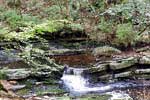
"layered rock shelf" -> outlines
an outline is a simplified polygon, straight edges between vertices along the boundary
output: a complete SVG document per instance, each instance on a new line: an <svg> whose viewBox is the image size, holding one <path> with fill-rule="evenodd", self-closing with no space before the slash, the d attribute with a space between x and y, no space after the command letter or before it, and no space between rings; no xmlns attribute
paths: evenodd
<svg viewBox="0 0 150 100"><path fill-rule="evenodd" d="M91 75L95 75L96 76L96 80L99 81L107 81L112 80L129 79L150 79L150 57L148 55L144 55L144 56L129 57L124 59L101 62L98 63L93 66L94 67L88 68L85 70L86 75L87 73Z"/></svg>

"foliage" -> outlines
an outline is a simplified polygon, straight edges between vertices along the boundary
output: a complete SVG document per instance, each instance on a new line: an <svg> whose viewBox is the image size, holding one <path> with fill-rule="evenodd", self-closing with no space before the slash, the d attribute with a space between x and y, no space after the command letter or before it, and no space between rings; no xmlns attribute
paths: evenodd
<svg viewBox="0 0 150 100"><path fill-rule="evenodd" d="M94 31L91 35L90 33L90 36L92 39L98 41L96 42L100 42L106 44L110 44L114 38L115 32L116 27L114 22L108 21L107 21L103 18L101 18L100 22L95 28L95 33Z"/></svg>
<svg viewBox="0 0 150 100"><path fill-rule="evenodd" d="M5 74L4 70L1 69L0 72L0 80L5 79L6 79L6 72ZM1 90L1 85L0 88Z"/></svg>
<svg viewBox="0 0 150 100"><path fill-rule="evenodd" d="M9 31L8 28L0 28L0 41L6 40L5 39L5 33L6 35Z"/></svg>
<svg viewBox="0 0 150 100"><path fill-rule="evenodd" d="M39 0L41 1L35 0L4 0L4 5L0 5L0 24L4 27L0 27L0 35L1 33L0 39L9 41L10 40L16 40L23 41L35 38L38 38L39 35L47 33L47 34L56 33L61 31L61 33L59 34L78 32L78 30L86 32L90 37L90 39L96 40L98 42L103 42L106 44L113 44L113 41L117 45L125 45L125 46L134 44L135 38L139 40L142 35L143 31L149 31L150 19L150 13L149 9L150 2L146 0L140 1L142 0L119 0L115 3L116 0L112 0L109 3L108 0ZM128 27L130 31L122 28L126 26L126 23L132 23L132 29L130 28L131 26ZM134 36L134 39L130 39L129 36ZM116 40L115 38L116 35Z"/></svg>
<svg viewBox="0 0 150 100"><path fill-rule="evenodd" d="M47 18L51 20L62 19L63 18L63 14L62 16L61 11L62 9L57 5L53 5L47 8L44 8L43 11L44 11L43 14L47 14L44 16L49 17Z"/></svg>
<svg viewBox="0 0 150 100"><path fill-rule="evenodd" d="M45 33L49 33L49 34L58 32L66 28L66 29L75 30L82 31L83 29L80 24L73 24L70 22L66 20L51 20L53 21L48 21L44 23L36 25L25 27L21 27L22 32L16 32L14 31L4 34L5 39L9 41L11 40L15 40L24 41L34 38L38 38L38 35L45 34Z"/></svg>
<svg viewBox="0 0 150 100"><path fill-rule="evenodd" d="M9 9L11 10L9 10L5 11L7 10L1 11L0 18L0 20L9 26L11 29L12 31L14 29L15 30L20 27L24 26L33 25L31 24L36 24L40 21L39 20L36 16L32 16L28 14L24 14L20 15L16 10Z"/></svg>
<svg viewBox="0 0 150 100"><path fill-rule="evenodd" d="M134 0L129 0L129 2L127 2L124 4L117 5L111 8L110 8L103 13L104 14L109 14L111 16L116 16L113 18L117 20L114 20L120 23L129 22L130 22L134 25L138 25L139 26L137 30L138 30L150 24L148 23L150 22L149 19L150 18L149 13L150 13L149 11L150 5L149 7L150 3L141 2L141 0L136 1Z"/></svg>
<svg viewBox="0 0 150 100"><path fill-rule="evenodd" d="M119 44L122 45L123 44L125 46L131 46L131 44L134 44L136 39L136 35L137 37L136 31L135 33L132 27L131 23L127 23L125 24L120 24L117 26L116 37L117 37L116 41L119 46Z"/></svg>
<svg viewBox="0 0 150 100"><path fill-rule="evenodd" d="M98 29L101 29L99 30L105 33L111 33L113 30L113 24L110 22L105 21L103 17L101 20L101 21L98 26Z"/></svg>
<svg viewBox="0 0 150 100"><path fill-rule="evenodd" d="M21 19L21 16L19 15L18 14L15 10L10 10L3 12L2 16L4 17L1 17L1 20L5 20L7 24L14 28L15 27L17 27Z"/></svg>

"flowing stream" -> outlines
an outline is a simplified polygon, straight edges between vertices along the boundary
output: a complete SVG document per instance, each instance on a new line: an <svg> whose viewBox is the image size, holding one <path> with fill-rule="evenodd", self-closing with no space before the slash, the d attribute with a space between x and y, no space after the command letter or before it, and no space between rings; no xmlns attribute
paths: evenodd
<svg viewBox="0 0 150 100"><path fill-rule="evenodd" d="M77 93L77 94L79 93L80 94L92 92L105 91L109 90L113 87L109 86L94 87L90 87L90 83L89 83L88 79L87 79L83 77L83 73L84 69L71 68L67 68L69 69L66 69L62 78L61 78L63 82L65 88L72 93Z"/></svg>
<svg viewBox="0 0 150 100"><path fill-rule="evenodd" d="M90 93L96 93L101 94L103 93L112 95L112 98L110 100L118 99L122 99L123 97L123 100L132 100L132 99L127 93L123 92L117 92L113 90L122 89L133 88L143 86L150 85L148 84L138 84L132 81L126 82L120 82L105 84L107 83L103 84L105 83L99 83L96 85L91 84L88 79L84 77L84 69L80 68L69 68L69 67L65 69L63 76L61 79L63 84L63 87L72 95L79 96L84 95Z"/></svg>

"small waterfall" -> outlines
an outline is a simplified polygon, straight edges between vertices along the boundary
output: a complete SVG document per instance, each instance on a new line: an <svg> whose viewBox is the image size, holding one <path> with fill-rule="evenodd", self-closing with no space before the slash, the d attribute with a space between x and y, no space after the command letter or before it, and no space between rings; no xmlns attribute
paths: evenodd
<svg viewBox="0 0 150 100"><path fill-rule="evenodd" d="M113 96L108 100L115 100L116 97L118 99L123 98L131 98L129 99L124 99L127 100L133 100L129 95L123 92L122 93L114 92L113 90L118 88L118 89L129 87L136 87L137 85L131 82L121 82L109 84L103 84L101 83L98 85L97 86L92 84L91 86L89 82L88 80L89 79L87 79L83 77L84 73L84 69L80 68L74 68L66 67L63 75L61 79L63 83L64 88L69 92L70 92L70 94L74 96L78 96L83 95L89 93L105 93Z"/></svg>
<svg viewBox="0 0 150 100"><path fill-rule="evenodd" d="M71 68L67 68L64 72L63 77L60 79L62 80L65 87L66 88L68 88L66 89L72 92L79 92L84 90L88 82L82 75L83 73L83 69L77 69Z"/></svg>
<svg viewBox="0 0 150 100"><path fill-rule="evenodd" d="M71 93L78 93L80 94L92 92L105 91L109 90L113 87L109 86L95 87L91 87L89 86L90 82L89 84L88 79L84 78L83 75L84 69L78 68L66 68L64 72L63 77L61 79L63 82L64 87Z"/></svg>

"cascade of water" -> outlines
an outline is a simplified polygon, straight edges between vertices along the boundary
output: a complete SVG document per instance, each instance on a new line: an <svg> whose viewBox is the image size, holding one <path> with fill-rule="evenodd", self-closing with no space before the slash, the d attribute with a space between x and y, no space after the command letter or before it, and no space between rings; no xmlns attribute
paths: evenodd
<svg viewBox="0 0 150 100"><path fill-rule="evenodd" d="M90 92L103 91L110 90L111 88L111 86L95 87L89 87L89 84L88 79L86 79L82 76L84 69L71 68L67 68L64 72L63 77L60 79L62 80L64 85L70 92L85 93Z"/></svg>
<svg viewBox="0 0 150 100"><path fill-rule="evenodd" d="M116 92L115 89L121 89L132 88L144 86L150 86L150 84L147 83L143 84L144 83L140 84L139 82L139 84L133 80L134 81L129 80L131 81L123 81L112 83L105 84L101 83L97 85L93 84L89 83L88 78L87 80L84 76L83 78L84 71L85 69L78 68L74 68L66 67L62 78L61 79L66 90L67 89L70 94L74 95L72 96L76 95L76 96L88 93L105 93L113 96L108 100L114 100L119 99L119 100L123 98L126 98L122 100L133 100L129 95L122 91L120 92Z"/></svg>

